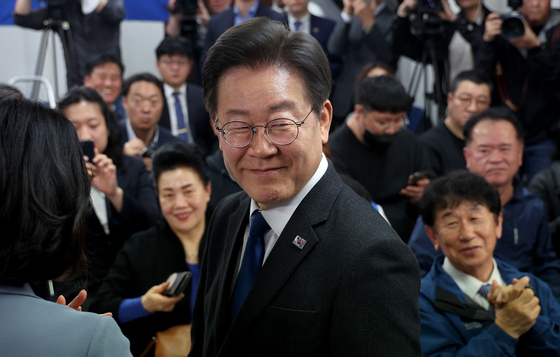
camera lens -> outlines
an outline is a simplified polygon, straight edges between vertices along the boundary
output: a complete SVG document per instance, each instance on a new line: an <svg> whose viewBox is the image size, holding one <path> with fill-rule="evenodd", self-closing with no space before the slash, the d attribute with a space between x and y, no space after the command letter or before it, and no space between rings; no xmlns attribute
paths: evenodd
<svg viewBox="0 0 560 357"><path fill-rule="evenodd" d="M508 14L502 15L503 24L501 28L502 32L502 36L509 40L514 39L520 37L524 35L524 24L522 15L516 12L513 12Z"/></svg>

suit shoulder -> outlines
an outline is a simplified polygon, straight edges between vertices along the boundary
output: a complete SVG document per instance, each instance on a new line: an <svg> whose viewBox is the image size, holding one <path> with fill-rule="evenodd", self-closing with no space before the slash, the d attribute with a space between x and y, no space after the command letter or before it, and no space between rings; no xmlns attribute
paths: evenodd
<svg viewBox="0 0 560 357"><path fill-rule="evenodd" d="M335 27L336 23L335 21L330 19L313 15L311 15L312 21L313 22L314 22L319 26L320 26L324 27L328 29L332 29Z"/></svg>

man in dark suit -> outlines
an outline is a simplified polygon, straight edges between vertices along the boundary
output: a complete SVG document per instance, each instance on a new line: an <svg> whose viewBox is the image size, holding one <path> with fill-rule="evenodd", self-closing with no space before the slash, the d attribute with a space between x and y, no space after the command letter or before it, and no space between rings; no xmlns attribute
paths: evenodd
<svg viewBox="0 0 560 357"><path fill-rule="evenodd" d="M269 7L261 3L257 0L234 0L234 5L228 9L213 16L208 23L204 49L201 58L201 63L205 63L206 54L209 49L220 36L228 29L234 26L254 17L266 17L273 20L282 21L284 16L276 12Z"/></svg>
<svg viewBox="0 0 560 357"><path fill-rule="evenodd" d="M324 50L328 56L327 48L327 44L336 24L333 20L316 16L309 13L308 6L309 0L282 0L288 10L284 17L284 21L291 31L297 31L307 33L311 35L320 43ZM334 79L342 67L342 63L338 60L334 58L329 58L330 67Z"/></svg>
<svg viewBox="0 0 560 357"><path fill-rule="evenodd" d="M182 140L197 144L205 157L217 150L218 146L216 138L212 130L208 114L204 106L202 98L202 88L192 83L186 83L192 68L194 57L191 46L185 39L177 37L166 37L156 49L157 61L157 68L163 80L163 91L164 97L162 113L159 126L168 129L175 136Z"/></svg>
<svg viewBox="0 0 560 357"><path fill-rule="evenodd" d="M353 107L353 95L357 77L363 67L370 62L379 61L390 64L392 57L391 47L392 35L392 26L394 14L383 1L379 0L366 1L362 0L344 0L344 6L341 15L344 21L337 24L329 41L328 50L331 55L342 58L344 64L342 70L335 83L331 98L334 106L334 127L339 126L351 111Z"/></svg>
<svg viewBox="0 0 560 357"><path fill-rule="evenodd" d="M181 140L172 135L170 131L157 124L161 115L163 104L163 89L161 81L149 73L141 73L132 76L126 80L123 90L123 105L127 113L127 117L118 123L122 134L121 144L123 155L142 157L145 165L148 172L151 172L151 157L154 151L159 147L169 142Z"/></svg>
<svg viewBox="0 0 560 357"><path fill-rule="evenodd" d="M247 21L222 35L209 52L203 75L205 103L220 135L219 142L228 172L244 191L227 197L219 204L210 223L193 317L191 356L230 356L240 351L249 356L384 356L388 355L415 356L420 354L420 323L418 306L419 270L413 254L371 205L344 184L322 152L322 144L327 142L333 107L328 100L331 82L327 59L320 45L308 34L289 32L282 24L259 18Z"/></svg>

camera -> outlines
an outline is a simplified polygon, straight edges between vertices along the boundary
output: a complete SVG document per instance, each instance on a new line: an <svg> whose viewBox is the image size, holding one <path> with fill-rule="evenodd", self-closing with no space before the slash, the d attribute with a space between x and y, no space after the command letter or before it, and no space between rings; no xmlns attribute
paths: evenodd
<svg viewBox="0 0 560 357"><path fill-rule="evenodd" d="M443 21L438 14L439 12L443 11L441 0L417 0L417 5L415 11L410 15L411 27L411 33L416 36L422 39L424 38L443 34Z"/></svg>
<svg viewBox="0 0 560 357"><path fill-rule="evenodd" d="M49 18L57 22L67 21L67 4L68 0L47 0L47 10Z"/></svg>
<svg viewBox="0 0 560 357"><path fill-rule="evenodd" d="M523 4L523 0L508 0L508 6L514 10L508 13L502 14L500 17L503 21L501 29L502 33L502 36L508 40L511 40L523 36L525 32L524 21L524 16L516 10Z"/></svg>
<svg viewBox="0 0 560 357"><path fill-rule="evenodd" d="M196 16L198 9L198 4L197 0L177 0L175 6L175 11L173 12L180 12L183 17L187 17L187 18Z"/></svg>

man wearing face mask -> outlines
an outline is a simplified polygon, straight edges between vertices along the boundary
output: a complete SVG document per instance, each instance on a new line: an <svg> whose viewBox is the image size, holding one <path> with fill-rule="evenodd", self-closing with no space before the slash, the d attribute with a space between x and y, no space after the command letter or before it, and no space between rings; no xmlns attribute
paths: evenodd
<svg viewBox="0 0 560 357"><path fill-rule="evenodd" d="M404 114L410 102L410 98L401 84L391 75L364 79L358 86L355 95L355 117L358 124L354 126L342 125L332 135L329 141L335 167L338 173L348 175L362 184L369 192L374 202L382 206L391 225L404 241L408 240L418 214L416 204L421 197L425 186L430 182L428 178L419 179L415 184L407 184L412 174L416 172L429 170L429 161L415 135L405 128Z"/></svg>

